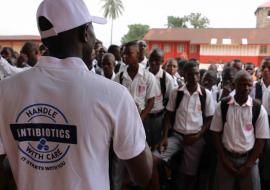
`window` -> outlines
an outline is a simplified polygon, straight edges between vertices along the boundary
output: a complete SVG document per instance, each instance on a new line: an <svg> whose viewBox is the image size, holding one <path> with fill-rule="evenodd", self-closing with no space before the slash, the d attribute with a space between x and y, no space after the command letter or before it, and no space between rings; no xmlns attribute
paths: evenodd
<svg viewBox="0 0 270 190"><path fill-rule="evenodd" d="M266 54L267 52L267 46L260 46L260 54Z"/></svg>
<svg viewBox="0 0 270 190"><path fill-rule="evenodd" d="M197 46L195 45L190 45L190 53L196 53L197 51Z"/></svg>
<svg viewBox="0 0 270 190"><path fill-rule="evenodd" d="M164 47L164 51L165 53L169 53L171 51L171 47L170 44L165 44Z"/></svg>
<svg viewBox="0 0 270 190"><path fill-rule="evenodd" d="M243 45L247 45L248 43L248 42L247 38L242 38L242 43Z"/></svg>
<svg viewBox="0 0 270 190"><path fill-rule="evenodd" d="M153 42L152 49L159 48L159 45L154 43Z"/></svg>
<svg viewBox="0 0 270 190"><path fill-rule="evenodd" d="M222 42L224 45L230 45L232 43L231 40L232 39L223 39Z"/></svg>
<svg viewBox="0 0 270 190"><path fill-rule="evenodd" d="M212 46L213 45L217 44L217 39L216 38L212 38L211 41Z"/></svg>
<svg viewBox="0 0 270 190"><path fill-rule="evenodd" d="M178 44L177 47L177 52L184 52L184 44Z"/></svg>

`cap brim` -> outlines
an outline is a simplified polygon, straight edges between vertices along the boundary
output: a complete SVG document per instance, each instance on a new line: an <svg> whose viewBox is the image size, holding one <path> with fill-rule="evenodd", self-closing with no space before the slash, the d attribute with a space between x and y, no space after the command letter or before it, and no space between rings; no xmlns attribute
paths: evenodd
<svg viewBox="0 0 270 190"><path fill-rule="evenodd" d="M91 15L91 20L93 23L102 24L107 24L107 19L102 17L92 16Z"/></svg>

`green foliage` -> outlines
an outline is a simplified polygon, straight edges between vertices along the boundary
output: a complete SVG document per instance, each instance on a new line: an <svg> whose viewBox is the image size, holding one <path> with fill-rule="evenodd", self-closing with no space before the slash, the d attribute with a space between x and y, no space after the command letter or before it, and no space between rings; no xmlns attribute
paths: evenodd
<svg viewBox="0 0 270 190"><path fill-rule="evenodd" d="M167 27L170 28L188 28L188 26L190 26L194 28L207 28L210 23L209 19L208 18L201 15L201 13L190 13L192 14L181 17L168 16L167 19Z"/></svg>
<svg viewBox="0 0 270 190"><path fill-rule="evenodd" d="M122 15L124 8L123 4L121 0L102 0L104 3L102 7L104 10L104 17L113 19L114 20L121 15Z"/></svg>
<svg viewBox="0 0 270 190"><path fill-rule="evenodd" d="M180 17L168 16L167 19L167 23L168 21L167 26L169 28L187 28L187 26L188 18L186 16L182 17Z"/></svg>
<svg viewBox="0 0 270 190"><path fill-rule="evenodd" d="M190 25L194 27L192 28L207 28L207 27L210 23L209 19L206 17L202 17L201 13L191 13L188 17Z"/></svg>
<svg viewBox="0 0 270 190"><path fill-rule="evenodd" d="M130 41L136 40L140 40L143 39L143 38L148 31L149 30L149 26L148 25L136 24L131 24L133 25L128 25L129 30L127 34L122 37L121 42L122 43L126 43Z"/></svg>

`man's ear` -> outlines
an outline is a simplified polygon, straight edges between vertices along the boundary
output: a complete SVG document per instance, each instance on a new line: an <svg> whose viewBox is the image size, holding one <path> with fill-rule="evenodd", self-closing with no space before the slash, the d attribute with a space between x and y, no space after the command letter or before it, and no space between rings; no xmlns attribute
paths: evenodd
<svg viewBox="0 0 270 190"><path fill-rule="evenodd" d="M79 37L81 41L81 42L86 43L87 42L89 38L88 37L89 33L88 35L89 26L90 25L86 24L82 26L81 27L79 31Z"/></svg>

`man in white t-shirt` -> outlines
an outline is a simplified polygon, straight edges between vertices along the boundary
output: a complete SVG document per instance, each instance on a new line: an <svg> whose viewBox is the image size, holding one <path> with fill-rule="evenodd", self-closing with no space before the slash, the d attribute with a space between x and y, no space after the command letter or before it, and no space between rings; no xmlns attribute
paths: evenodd
<svg viewBox="0 0 270 190"><path fill-rule="evenodd" d="M113 148L118 157L123 160L134 182L142 186L148 185L152 169L152 160L150 151L145 142L145 135L142 123L135 104L128 92L124 87L102 77L91 74L82 60L84 49L92 49L95 39L92 22L102 24L107 23L105 19L91 16L83 0L46 0L41 3L37 12L37 18L39 29L43 43L49 50L50 56L42 57L35 67L0 82L0 155L7 155L17 186L19 190L80 190L84 189L95 190L109 190L108 158L110 142L113 138ZM0 177L2 171L0 166Z"/></svg>

